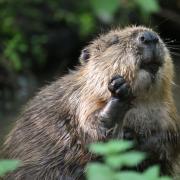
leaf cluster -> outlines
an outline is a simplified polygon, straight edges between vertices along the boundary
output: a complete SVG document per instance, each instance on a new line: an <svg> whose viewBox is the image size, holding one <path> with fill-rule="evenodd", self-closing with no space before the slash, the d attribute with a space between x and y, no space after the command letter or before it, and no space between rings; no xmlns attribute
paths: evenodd
<svg viewBox="0 0 180 180"><path fill-rule="evenodd" d="M146 156L144 153L132 150L130 150L133 146L132 142L120 140L118 141L113 140L115 141L110 141L106 143L99 143L91 144L89 150L97 155L103 156L102 157L105 163L99 163L97 162L88 164L86 170L87 179L90 180L144 180L168 180L172 179L170 177L162 176L160 178L160 170L158 166L153 166L141 173L136 171L131 170L127 171L128 170L122 170L122 167L128 167L130 168L135 167L139 164L144 160L145 160Z"/></svg>

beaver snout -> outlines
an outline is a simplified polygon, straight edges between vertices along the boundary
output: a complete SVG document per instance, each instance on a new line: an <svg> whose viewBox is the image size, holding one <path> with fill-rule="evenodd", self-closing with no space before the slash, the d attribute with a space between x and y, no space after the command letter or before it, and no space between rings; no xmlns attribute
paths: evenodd
<svg viewBox="0 0 180 180"><path fill-rule="evenodd" d="M140 56L141 54L141 59L140 68L148 71L153 74L155 74L158 70L161 65L162 67L163 61L163 55L161 46L159 42L159 38L157 34L153 32L149 31L143 31L145 32L140 32L137 37L137 42L139 50Z"/></svg>

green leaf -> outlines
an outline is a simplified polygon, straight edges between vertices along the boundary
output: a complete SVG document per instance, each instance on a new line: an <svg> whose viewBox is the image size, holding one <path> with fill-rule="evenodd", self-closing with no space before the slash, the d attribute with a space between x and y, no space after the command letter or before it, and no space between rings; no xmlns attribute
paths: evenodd
<svg viewBox="0 0 180 180"><path fill-rule="evenodd" d="M113 174L112 170L107 166L99 163L89 163L86 168L87 173L86 174L88 180L112 180Z"/></svg>
<svg viewBox="0 0 180 180"><path fill-rule="evenodd" d="M126 166L130 166L130 167L138 165L143 160L145 159L145 154L140 152L131 151L131 152L124 153L120 155L112 155L105 157L105 160L108 165L114 168L117 168L123 166L121 165Z"/></svg>
<svg viewBox="0 0 180 180"><path fill-rule="evenodd" d="M165 176L164 177L160 177L159 180L172 180L172 178Z"/></svg>
<svg viewBox="0 0 180 180"><path fill-rule="evenodd" d="M120 1L118 0L92 0L90 1L92 8L98 17L102 20L108 22L112 21L114 15L118 9L120 5Z"/></svg>
<svg viewBox="0 0 180 180"><path fill-rule="evenodd" d="M19 56L18 53L14 52L12 52L9 56L10 61L11 61L13 66L16 71L18 71L22 69L22 64Z"/></svg>
<svg viewBox="0 0 180 180"><path fill-rule="evenodd" d="M16 160L0 160L0 175L1 177L6 174L6 173L14 170L19 166L20 166L20 161Z"/></svg>
<svg viewBox="0 0 180 180"><path fill-rule="evenodd" d="M159 176L159 174L160 170L158 166L153 166L149 168L143 173L148 179L149 180L153 180L158 178Z"/></svg>
<svg viewBox="0 0 180 180"><path fill-rule="evenodd" d="M23 43L19 44L19 48L18 46L19 51L23 53L27 52L28 48L27 44Z"/></svg>
<svg viewBox="0 0 180 180"><path fill-rule="evenodd" d="M84 13L82 14L81 14L79 18L80 28L80 34L84 36L88 35L91 31L92 32L95 27L95 21L92 15L88 13Z"/></svg>
<svg viewBox="0 0 180 180"><path fill-rule="evenodd" d="M118 172L115 176L115 179L118 180L146 180L148 179L144 179L144 178L140 173L131 171L124 171L119 173Z"/></svg>
<svg viewBox="0 0 180 180"><path fill-rule="evenodd" d="M140 7L141 11L145 13L149 13L158 12L160 8L157 0L135 0L136 4Z"/></svg>
<svg viewBox="0 0 180 180"><path fill-rule="evenodd" d="M171 178L167 176L165 176L159 177L160 173L160 169L159 166L153 166L149 168L143 173L145 179L150 180L171 180Z"/></svg>
<svg viewBox="0 0 180 180"><path fill-rule="evenodd" d="M110 141L106 143L97 143L91 144L89 149L90 149L91 152L101 155L107 155L114 154L125 151L126 150L130 149L133 145L133 143L128 141L119 140L115 141L117 140L114 140Z"/></svg>

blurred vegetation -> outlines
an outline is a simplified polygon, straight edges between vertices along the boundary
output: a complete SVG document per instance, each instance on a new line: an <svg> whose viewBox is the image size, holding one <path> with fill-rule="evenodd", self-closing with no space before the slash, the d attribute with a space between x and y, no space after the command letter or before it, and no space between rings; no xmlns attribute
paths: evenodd
<svg viewBox="0 0 180 180"><path fill-rule="evenodd" d="M133 143L128 141L122 140L117 141L113 140L110 141L105 143L99 143L91 144L89 148L91 152L96 154L102 156L103 162L104 163L95 162L89 163L87 166L86 171L86 175L88 180L142 180L171 180L171 178L166 176L161 176L160 178L160 170L159 166L154 166L150 167L143 172L138 172L134 170L125 170L123 169L124 167L129 168L137 167L137 165L141 163L145 158L146 157L144 153L132 150L128 150L133 148Z"/></svg>
<svg viewBox="0 0 180 180"><path fill-rule="evenodd" d="M99 22L106 24L128 24L129 22L128 18L131 14L136 12L138 17L145 21L151 14L159 10L159 6L157 0L110 0L102 0L76 1L68 0L70 1L48 0L45 1L41 0L30 0L26 1L20 0L0 0L0 12L1 24L0 28L1 48L1 53L0 64L6 67L12 71L20 72L26 69L30 69L34 66L43 66L46 62L47 55L45 46L48 41L50 41L49 31L51 31L51 25L60 24L62 21L72 28L76 28L80 37L88 36L89 34L95 32Z"/></svg>

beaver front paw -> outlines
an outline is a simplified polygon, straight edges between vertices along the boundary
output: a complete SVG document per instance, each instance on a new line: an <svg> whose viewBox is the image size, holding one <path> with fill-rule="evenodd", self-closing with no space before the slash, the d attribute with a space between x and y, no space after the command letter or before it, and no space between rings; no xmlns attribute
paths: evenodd
<svg viewBox="0 0 180 180"><path fill-rule="evenodd" d="M117 75L113 77L110 81L108 85L108 88L111 93L113 97L119 98L123 100L126 100L132 97L132 93L131 89L129 85L122 76L118 75Z"/></svg>

